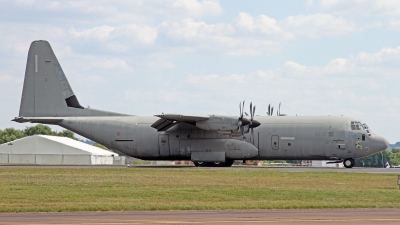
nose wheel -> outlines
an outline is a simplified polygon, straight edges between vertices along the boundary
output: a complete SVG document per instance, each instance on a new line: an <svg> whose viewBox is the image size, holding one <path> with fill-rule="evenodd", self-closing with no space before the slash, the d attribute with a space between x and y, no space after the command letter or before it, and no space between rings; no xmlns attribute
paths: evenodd
<svg viewBox="0 0 400 225"><path fill-rule="evenodd" d="M355 164L355 160L351 158L347 159L346 158L343 162L344 167L348 168L352 168Z"/></svg>

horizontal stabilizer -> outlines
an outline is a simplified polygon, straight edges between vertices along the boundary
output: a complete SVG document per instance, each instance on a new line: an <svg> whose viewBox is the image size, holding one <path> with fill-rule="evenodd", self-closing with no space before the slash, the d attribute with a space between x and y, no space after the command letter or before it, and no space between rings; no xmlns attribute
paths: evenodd
<svg viewBox="0 0 400 225"><path fill-rule="evenodd" d="M16 117L11 121L14 121L20 123L30 122L33 123L53 124L56 124L62 121L63 119L64 118L50 117Z"/></svg>

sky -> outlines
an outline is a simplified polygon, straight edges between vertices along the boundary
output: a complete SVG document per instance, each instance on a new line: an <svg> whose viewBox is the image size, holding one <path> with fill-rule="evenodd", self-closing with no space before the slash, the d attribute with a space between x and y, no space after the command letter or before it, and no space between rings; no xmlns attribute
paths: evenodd
<svg viewBox="0 0 400 225"><path fill-rule="evenodd" d="M30 43L35 40L45 40L49 41L81 105L93 108L136 115L153 115L163 113L193 113L239 115L239 102L245 100L247 113L250 101L256 105L256 115L266 115L268 103L276 107L282 102L281 113L300 116L329 115L354 117L368 124L373 132L384 137L392 144L400 140L400 50L400 1L384 0L327 0L323 1L313 0L255 0L247 1L225 0L202 0L86 1L0 0L0 129L11 127L22 129L32 124L20 124L10 121L18 115L27 55Z"/></svg>

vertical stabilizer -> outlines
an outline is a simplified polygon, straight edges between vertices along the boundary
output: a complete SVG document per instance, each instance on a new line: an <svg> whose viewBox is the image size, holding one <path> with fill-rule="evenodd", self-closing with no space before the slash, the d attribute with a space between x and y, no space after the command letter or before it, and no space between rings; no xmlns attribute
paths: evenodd
<svg viewBox="0 0 400 225"><path fill-rule="evenodd" d="M49 43L50 42L40 40L32 42L29 51L28 55L23 89L19 114L19 117L58 117L81 116L120 116L124 114L103 111L92 109L85 109L81 106L68 81Z"/></svg>
<svg viewBox="0 0 400 225"><path fill-rule="evenodd" d="M73 91L55 55L50 45L47 41L33 41L29 50L27 61L24 83L19 116L31 117L52 116L67 116L66 113L68 113L70 107L74 108L83 109Z"/></svg>

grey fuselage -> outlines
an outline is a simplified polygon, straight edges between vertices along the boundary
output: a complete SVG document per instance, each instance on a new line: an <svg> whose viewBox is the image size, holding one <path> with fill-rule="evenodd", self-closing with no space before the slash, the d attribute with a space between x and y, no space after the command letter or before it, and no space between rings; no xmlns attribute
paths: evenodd
<svg viewBox="0 0 400 225"><path fill-rule="evenodd" d="M245 141L258 149L258 155L250 159L259 160L286 159L311 160L328 160L364 157L375 153L385 148L385 139L370 133L364 129L356 130L351 130L351 121L359 121L348 117L322 116L255 116L261 125L254 130L254 140L250 140L250 136L247 132ZM160 118L153 116L148 117L136 116L106 116L104 117L73 117L65 118L57 124L103 145L120 153L137 158L148 160L190 160L192 151L216 152L229 151L217 144L210 144L198 147L199 141L222 141L233 140L243 142L243 138L220 134L216 132L202 130L193 125L185 123L180 123L166 131L159 132L150 126ZM230 157L226 152L226 158L241 159L247 159L244 157ZM196 149L191 148L197 142Z"/></svg>

